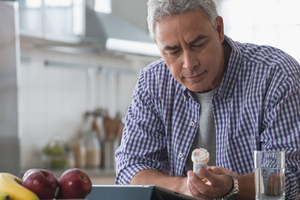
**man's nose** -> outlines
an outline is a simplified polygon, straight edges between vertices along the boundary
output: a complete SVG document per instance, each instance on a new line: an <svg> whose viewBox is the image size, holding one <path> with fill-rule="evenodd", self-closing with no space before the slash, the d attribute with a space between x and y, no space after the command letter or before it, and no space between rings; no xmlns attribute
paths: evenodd
<svg viewBox="0 0 300 200"><path fill-rule="evenodd" d="M188 50L184 52L183 57L183 68L185 68L189 70L193 70L193 68L199 64L198 60L197 59L196 53L191 51L188 51Z"/></svg>

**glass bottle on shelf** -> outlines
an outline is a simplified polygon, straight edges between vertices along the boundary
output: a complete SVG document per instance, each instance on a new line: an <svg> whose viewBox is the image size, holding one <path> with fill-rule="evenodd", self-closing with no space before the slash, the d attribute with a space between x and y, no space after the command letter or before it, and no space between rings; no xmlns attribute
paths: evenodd
<svg viewBox="0 0 300 200"><path fill-rule="evenodd" d="M86 167L89 168L98 168L100 165L101 156L100 153L100 144L98 139L97 134L95 130L90 130L92 131L87 132L85 136L86 155Z"/></svg>
<svg viewBox="0 0 300 200"><path fill-rule="evenodd" d="M75 164L75 159L73 151L71 150L69 146L66 147L67 159L67 166L68 168L72 168L76 167Z"/></svg>
<svg viewBox="0 0 300 200"><path fill-rule="evenodd" d="M82 168L86 167L86 146L85 142L87 133L90 132L93 118L91 114L89 113L85 113L83 119L83 121L80 127L79 126L79 131L77 135L72 139L71 144L71 148L73 152L75 159L75 166L78 168Z"/></svg>
<svg viewBox="0 0 300 200"><path fill-rule="evenodd" d="M86 165L86 150L85 145L83 139L79 136L81 135L78 135L74 137L71 142L70 147L73 153L75 160L75 167L80 168L84 168Z"/></svg>
<svg viewBox="0 0 300 200"><path fill-rule="evenodd" d="M86 149L86 167L90 168L94 168L99 167L100 163L100 145L99 140L97 136L97 129L95 126L95 118L94 114L88 113L87 113L85 117L85 123L82 130L83 138Z"/></svg>

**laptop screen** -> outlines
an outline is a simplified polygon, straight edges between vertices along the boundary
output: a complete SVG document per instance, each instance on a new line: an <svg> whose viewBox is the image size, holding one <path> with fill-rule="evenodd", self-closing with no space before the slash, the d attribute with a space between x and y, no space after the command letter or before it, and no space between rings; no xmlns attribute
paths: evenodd
<svg viewBox="0 0 300 200"><path fill-rule="evenodd" d="M186 195L169 190L158 186L152 185L93 185L93 186L92 190L90 194L87 198L87 200L195 200L197 199Z"/></svg>

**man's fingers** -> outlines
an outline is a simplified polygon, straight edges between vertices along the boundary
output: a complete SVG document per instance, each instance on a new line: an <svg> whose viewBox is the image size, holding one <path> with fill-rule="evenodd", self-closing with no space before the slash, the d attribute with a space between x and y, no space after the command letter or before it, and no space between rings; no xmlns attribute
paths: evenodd
<svg viewBox="0 0 300 200"><path fill-rule="evenodd" d="M214 190L212 186L206 183L206 181L209 179L204 178L200 178L193 172L189 172L188 175L189 175L188 184L191 194L198 197L202 199L216 199L214 198L218 196L217 195ZM213 173L209 170L208 171L209 173ZM204 180L205 179L207 180Z"/></svg>
<svg viewBox="0 0 300 200"><path fill-rule="evenodd" d="M201 193L202 186L203 187L205 185L201 180L194 172L190 171L188 173L188 184L187 184L190 191L192 195L202 198L206 197Z"/></svg>
<svg viewBox="0 0 300 200"><path fill-rule="evenodd" d="M208 167L208 169L202 168L200 168L198 172L202 178L199 178L194 172L190 171L188 174L188 187L192 195L196 196L203 199L214 199L219 198L223 196L227 193L229 192L232 187L233 183L231 176L230 176L225 173L237 174L229 170L223 170L222 168L216 167ZM207 179L210 183L205 183L203 179Z"/></svg>
<svg viewBox="0 0 300 200"><path fill-rule="evenodd" d="M188 185L188 187L190 191L193 196L198 196L200 193L199 192L193 183L194 182L190 182Z"/></svg>
<svg viewBox="0 0 300 200"><path fill-rule="evenodd" d="M200 168L199 170L199 174L204 177L208 179L212 184L219 181L219 177L218 175L226 174L223 171L217 168L213 168L212 171L204 168Z"/></svg>
<svg viewBox="0 0 300 200"><path fill-rule="evenodd" d="M210 182L212 187L205 187L205 191L203 191L203 187L200 191L204 194L213 194L217 196L222 196L228 192L231 189L232 185L232 178L221 170L216 167L214 168L212 168L212 173L210 170L204 169L199 169L199 171L200 175L206 177Z"/></svg>

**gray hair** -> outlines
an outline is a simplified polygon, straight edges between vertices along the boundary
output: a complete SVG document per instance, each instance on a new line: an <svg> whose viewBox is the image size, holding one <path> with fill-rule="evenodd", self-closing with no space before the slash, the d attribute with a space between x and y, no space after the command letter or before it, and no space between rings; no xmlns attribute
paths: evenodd
<svg viewBox="0 0 300 200"><path fill-rule="evenodd" d="M200 8L202 9L207 19L210 21L214 28L216 28L216 20L218 16L215 3L214 0L149 0L148 3L148 18L147 16L148 26L149 30L153 37L155 37L154 30L155 32L155 25L165 18L167 16L173 15L177 15L183 13L194 11Z"/></svg>

